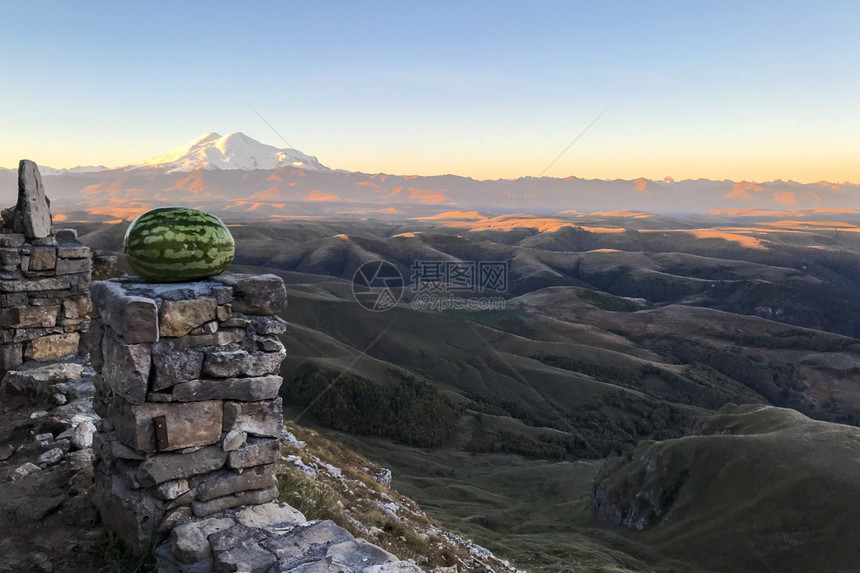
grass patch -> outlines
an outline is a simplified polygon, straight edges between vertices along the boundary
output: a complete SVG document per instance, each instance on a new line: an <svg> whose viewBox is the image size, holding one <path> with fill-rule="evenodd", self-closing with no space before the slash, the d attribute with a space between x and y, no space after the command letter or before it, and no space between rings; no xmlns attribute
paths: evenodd
<svg viewBox="0 0 860 573"><path fill-rule="evenodd" d="M410 500L402 497L373 478L382 468L338 443L324 438L313 432L290 424L290 430L308 446L304 451L290 453L299 455L306 464L312 465L319 461L332 464L343 471L341 477L330 476L326 471L319 471L317 476L308 475L292 465L282 465L278 471L279 500L287 503L299 510L310 520L331 520L357 537L365 539L387 550L401 559L412 559L423 567L452 566L468 556L465 551L433 532L438 527ZM395 503L403 509L394 517L383 505Z"/></svg>
<svg viewBox="0 0 860 573"><path fill-rule="evenodd" d="M156 573L157 567L153 547L142 553L137 554L129 550L124 543L112 534L106 533L94 542L90 550L94 562L100 564L94 572L99 573Z"/></svg>

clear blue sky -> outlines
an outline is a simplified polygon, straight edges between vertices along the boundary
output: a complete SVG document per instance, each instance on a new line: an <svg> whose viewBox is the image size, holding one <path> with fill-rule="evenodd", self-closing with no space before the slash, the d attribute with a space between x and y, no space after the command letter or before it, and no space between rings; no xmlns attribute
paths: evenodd
<svg viewBox="0 0 860 573"><path fill-rule="evenodd" d="M165 153L208 131L241 131L268 144L286 146L252 110L257 109L292 145L332 167L371 172L428 174L451 173L487 178L538 175L603 109L609 110L546 175L604 178L705 178L860 181L860 2L638 2L94 2L6 2L0 12L0 166L13 167L22 156L59 168L85 164L124 165Z"/></svg>

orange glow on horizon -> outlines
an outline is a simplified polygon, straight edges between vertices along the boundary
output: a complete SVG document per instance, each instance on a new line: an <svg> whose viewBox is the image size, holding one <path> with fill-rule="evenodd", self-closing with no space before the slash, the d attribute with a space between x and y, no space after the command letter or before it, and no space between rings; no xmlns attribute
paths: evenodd
<svg viewBox="0 0 860 573"><path fill-rule="evenodd" d="M317 202L330 202L339 201L340 199L338 196L332 193L324 193L317 189L310 191L307 195L303 196L305 200Z"/></svg>
<svg viewBox="0 0 860 573"><path fill-rule="evenodd" d="M446 202L448 199L442 191L429 190L410 187L408 189L411 199L417 199L425 203L434 204Z"/></svg>

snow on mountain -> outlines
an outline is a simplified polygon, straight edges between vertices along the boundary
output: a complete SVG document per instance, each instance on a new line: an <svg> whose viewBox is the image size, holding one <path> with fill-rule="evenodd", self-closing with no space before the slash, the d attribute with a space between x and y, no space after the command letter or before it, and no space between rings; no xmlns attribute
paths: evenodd
<svg viewBox="0 0 860 573"><path fill-rule="evenodd" d="M72 168L66 168L58 169L46 166L39 165L39 170L41 175L56 175L75 174L94 173L109 170L110 168L103 166L79 166ZM0 171L9 172L17 172L17 167L8 168L0 167Z"/></svg>
<svg viewBox="0 0 860 573"><path fill-rule="evenodd" d="M110 168L103 166L79 166L67 169L57 169L49 167L41 166L39 168L41 175L53 175L76 174L80 174L93 173L107 170Z"/></svg>
<svg viewBox="0 0 860 573"><path fill-rule="evenodd" d="M317 158L289 148L280 149L257 141L238 131L222 137L218 133L210 132L171 153L156 157L134 167L155 167L164 169L168 172L189 171L199 168L210 170L218 169L227 170L240 170L273 169L279 167L294 167L306 170L330 170L318 162Z"/></svg>

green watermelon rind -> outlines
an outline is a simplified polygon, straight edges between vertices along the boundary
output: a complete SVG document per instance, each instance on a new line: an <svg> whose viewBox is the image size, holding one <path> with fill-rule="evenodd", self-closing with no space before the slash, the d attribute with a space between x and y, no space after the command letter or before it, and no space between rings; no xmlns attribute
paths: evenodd
<svg viewBox="0 0 860 573"><path fill-rule="evenodd" d="M129 227L124 238L124 249L131 267L144 279L161 282L175 282L205 278L223 272L233 260L235 252L235 243L228 229L219 218L203 211L181 207L162 207L143 213ZM188 254L190 247L195 250Z"/></svg>

